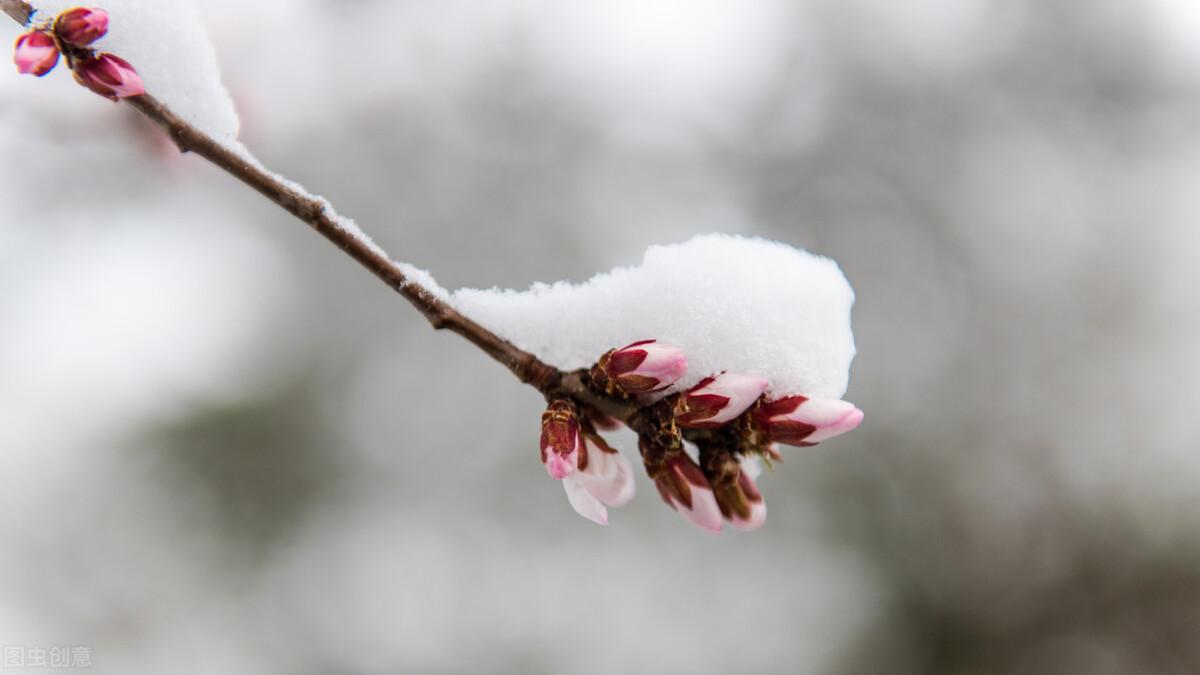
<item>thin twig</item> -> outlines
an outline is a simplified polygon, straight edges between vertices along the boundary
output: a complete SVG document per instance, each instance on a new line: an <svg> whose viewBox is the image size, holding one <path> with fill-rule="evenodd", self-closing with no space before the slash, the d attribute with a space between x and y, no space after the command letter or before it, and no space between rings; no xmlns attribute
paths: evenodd
<svg viewBox="0 0 1200 675"><path fill-rule="evenodd" d="M287 181L245 158L181 118L156 98L149 94L125 99L136 110L162 127L181 150L199 155L255 190L314 229L404 297L421 312L435 329L445 329L460 335L507 368L522 382L534 387L547 397L567 396L616 418L638 425L638 407L631 402L602 394L589 387L587 377L581 372L565 373L543 362L531 353L524 351L462 314L419 283L407 276L398 264L338 223L328 204L296 189ZM0 8L20 23L27 24L34 8L21 0L0 0Z"/></svg>
<svg viewBox="0 0 1200 675"><path fill-rule="evenodd" d="M252 188L317 231L403 296L420 311L435 328L449 330L463 336L512 371L522 381L544 390L552 384L558 371L468 318L420 284L409 278L397 264L338 223L326 203L298 190L185 121L150 94L126 99L132 107L161 126L181 150L201 156Z"/></svg>
<svg viewBox="0 0 1200 675"><path fill-rule="evenodd" d="M0 0L0 8L7 14L22 25L27 25L34 9L27 3L20 0Z"/></svg>

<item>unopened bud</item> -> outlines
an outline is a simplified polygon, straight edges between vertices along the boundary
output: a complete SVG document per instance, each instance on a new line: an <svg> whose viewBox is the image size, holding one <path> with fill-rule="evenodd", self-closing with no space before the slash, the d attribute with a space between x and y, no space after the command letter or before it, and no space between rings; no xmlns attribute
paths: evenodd
<svg viewBox="0 0 1200 675"><path fill-rule="evenodd" d="M740 459L718 442L699 443L702 469L710 484L722 515L735 527L745 530L754 530L761 526L766 520L766 505L753 480L754 474L760 469L757 458L746 458Z"/></svg>
<svg viewBox="0 0 1200 675"><path fill-rule="evenodd" d="M597 368L608 382L621 392L627 394L643 394L663 389L671 385L687 372L687 359L680 348L653 340L644 340L607 353L598 361Z"/></svg>
<svg viewBox="0 0 1200 675"><path fill-rule="evenodd" d="M88 56L81 59L76 66L74 71L75 79L82 85L100 95L113 100L145 94L144 84L134 68L127 61L111 54L103 53L96 56Z"/></svg>
<svg viewBox="0 0 1200 675"><path fill-rule="evenodd" d="M726 372L714 377L706 378L676 400L674 412L676 420L680 426L694 428L717 428L736 418L751 406L767 389L769 382L762 378Z"/></svg>
<svg viewBox="0 0 1200 675"><path fill-rule="evenodd" d="M653 476L656 487L663 501L681 514L687 520L697 526L710 532L719 533L722 525L722 515L711 485L697 464L685 454L681 452L666 460L657 475Z"/></svg>
<svg viewBox="0 0 1200 675"><path fill-rule="evenodd" d="M764 403L756 412L756 424L769 440L796 446L810 446L854 429L860 424L864 416L863 412L851 403L841 400L812 398L796 395Z"/></svg>
<svg viewBox="0 0 1200 675"><path fill-rule="evenodd" d="M552 402L542 416L542 427L540 441L541 459L551 477L560 480L571 474L577 469L586 468L587 458L580 431L580 426L575 405L568 400L560 399Z"/></svg>
<svg viewBox="0 0 1200 675"><path fill-rule="evenodd" d="M732 526L742 530L749 531L756 530L764 524L767 516L767 509L764 498L751 477L743 469L737 480L737 496L741 498L740 505L729 503L729 520ZM730 490L730 495L734 492Z"/></svg>
<svg viewBox="0 0 1200 675"><path fill-rule="evenodd" d="M59 58L59 53L53 37L46 33L35 31L19 35L14 48L14 62L20 74L30 74L40 77L51 71L57 63Z"/></svg>
<svg viewBox="0 0 1200 675"><path fill-rule="evenodd" d="M76 7L59 14L55 24L55 30L62 41L84 48L105 35L108 29L109 17L105 10L97 8Z"/></svg>

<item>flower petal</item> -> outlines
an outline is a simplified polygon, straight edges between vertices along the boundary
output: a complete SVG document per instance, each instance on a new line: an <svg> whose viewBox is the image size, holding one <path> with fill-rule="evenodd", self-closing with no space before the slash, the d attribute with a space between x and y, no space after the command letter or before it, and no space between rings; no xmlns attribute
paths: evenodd
<svg viewBox="0 0 1200 675"><path fill-rule="evenodd" d="M593 494L589 492L577 473L566 477L562 482L569 502L578 514L601 525L608 525L607 509Z"/></svg>
<svg viewBox="0 0 1200 675"><path fill-rule="evenodd" d="M598 449L589 449L589 457L596 463L595 474L590 463L588 471L581 473L581 480L588 491L603 503L611 507L619 507L625 505L634 497L636 489L633 470L629 461L620 454L604 452Z"/></svg>

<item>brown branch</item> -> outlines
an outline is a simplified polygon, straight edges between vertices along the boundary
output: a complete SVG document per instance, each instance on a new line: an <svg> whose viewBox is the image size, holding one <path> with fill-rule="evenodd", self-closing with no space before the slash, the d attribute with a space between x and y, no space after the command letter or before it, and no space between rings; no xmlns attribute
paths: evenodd
<svg viewBox="0 0 1200 675"><path fill-rule="evenodd" d="M587 376L583 372L564 373L524 351L462 314L419 283L409 278L400 266L354 233L341 226L327 203L302 191L226 146L181 118L153 96L147 95L124 99L136 110L161 126L181 151L199 155L255 190L314 229L404 297L421 312L434 328L449 330L465 338L508 369L522 382L534 387L547 397L569 397L637 427L641 426L637 406L628 401L600 393L590 387ZM0 8L23 25L28 23L34 8L21 0L0 0Z"/></svg>
<svg viewBox="0 0 1200 675"><path fill-rule="evenodd" d="M22 25L27 25L33 12L33 8L27 3L21 0L0 0L0 8L16 21Z"/></svg>
<svg viewBox="0 0 1200 675"><path fill-rule="evenodd" d="M405 274L401 267L354 233L340 225L325 202L298 190L182 119L153 96L145 95L126 99L130 105L162 127L181 150L201 156L252 188L314 229L404 297L424 315L434 328L450 330L464 337L510 370L522 381L546 393L556 388L561 377L560 372L493 333L461 313Z"/></svg>

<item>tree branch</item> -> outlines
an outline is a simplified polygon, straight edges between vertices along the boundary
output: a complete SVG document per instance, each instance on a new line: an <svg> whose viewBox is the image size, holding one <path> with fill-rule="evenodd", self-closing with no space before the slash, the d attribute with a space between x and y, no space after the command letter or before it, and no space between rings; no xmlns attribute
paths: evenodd
<svg viewBox="0 0 1200 675"><path fill-rule="evenodd" d="M311 227L405 298L420 311L435 329L445 329L460 335L507 368L522 382L531 385L547 397L568 397L636 427L641 426L637 406L629 401L600 393L591 387L587 375L580 371L565 373L541 361L534 355L519 348L462 314L431 291L406 275L403 268L365 240L339 223L336 215L326 202L296 188L292 183L264 169L184 120L150 94L125 99L133 108L162 127L181 150L199 155L263 195L274 203ZM0 8L21 24L27 24L34 9L23 0L0 0Z"/></svg>
<svg viewBox="0 0 1200 675"><path fill-rule="evenodd" d="M181 150L201 156L255 190L314 229L404 297L421 312L434 328L449 330L462 336L509 369L522 381L546 393L556 388L561 380L561 373L465 316L422 285L408 277L400 266L361 238L341 225L325 202L298 190L286 181L262 168L185 121L150 94L126 99L131 106L162 127Z"/></svg>
<svg viewBox="0 0 1200 675"><path fill-rule="evenodd" d="M27 25L33 12L33 8L27 3L21 0L0 0L0 8L16 21L22 25Z"/></svg>

